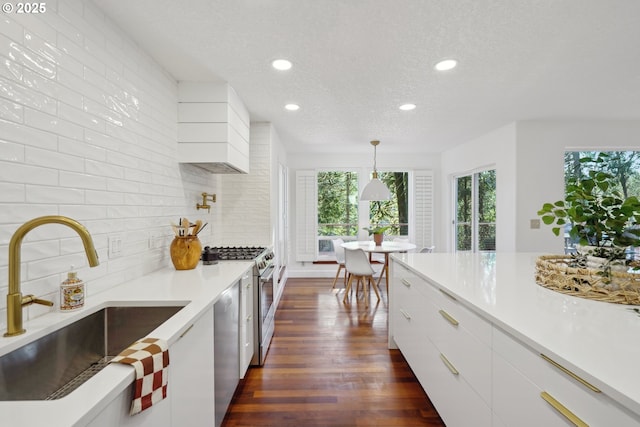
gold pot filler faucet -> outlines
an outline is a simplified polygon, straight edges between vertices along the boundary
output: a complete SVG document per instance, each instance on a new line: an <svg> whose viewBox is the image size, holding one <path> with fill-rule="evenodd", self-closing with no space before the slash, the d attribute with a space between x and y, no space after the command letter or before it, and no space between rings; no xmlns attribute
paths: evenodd
<svg viewBox="0 0 640 427"><path fill-rule="evenodd" d="M76 231L82 240L89 264L92 268L99 264L98 256L91 236L86 228L77 221L67 217L57 216L42 216L28 221L18 228L12 237L9 244L8 275L9 280L8 284L7 305L7 332L3 335L6 337L16 336L22 334L27 331L23 328L22 307L34 303L51 306L53 306L53 302L36 298L34 295L27 295L23 297L21 293L20 270L20 266L21 244L24 237L29 231L41 225L54 223L66 225Z"/></svg>

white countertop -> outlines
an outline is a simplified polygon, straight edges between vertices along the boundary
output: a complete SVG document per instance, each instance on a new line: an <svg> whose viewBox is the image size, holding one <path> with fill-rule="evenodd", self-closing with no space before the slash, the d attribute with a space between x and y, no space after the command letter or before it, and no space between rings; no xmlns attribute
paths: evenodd
<svg viewBox="0 0 640 427"><path fill-rule="evenodd" d="M107 306L172 305L185 305L185 307L148 335L167 340L170 347L190 325L213 304L223 291L242 277L243 273L253 266L252 261L221 261L215 265L199 265L193 270L177 271L172 268L165 268L97 294L88 296L83 308L70 313L50 313L25 323L26 333L17 337L7 338L0 336L0 355L5 354L30 342ZM14 427L31 427L35 426L64 427L83 425L94 417L118 394L132 383L134 376L133 369L129 366L114 364L108 366L69 395L61 399L50 401L0 401L0 419Z"/></svg>
<svg viewBox="0 0 640 427"><path fill-rule="evenodd" d="M640 316L627 305L606 303L565 295L536 285L534 278L535 262L540 254L516 253L481 254L459 253L410 254L394 254L391 258L410 268L424 278L455 296L461 302L499 327L537 350L542 351L601 389L611 397L640 415Z"/></svg>

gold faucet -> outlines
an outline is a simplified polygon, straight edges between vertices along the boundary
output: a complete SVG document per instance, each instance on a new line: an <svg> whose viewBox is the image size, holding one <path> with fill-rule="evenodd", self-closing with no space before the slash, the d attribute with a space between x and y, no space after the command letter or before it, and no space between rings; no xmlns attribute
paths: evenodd
<svg viewBox="0 0 640 427"><path fill-rule="evenodd" d="M34 303L52 306L52 302L36 298L34 295L28 295L23 297L21 293L20 272L20 254L21 244L24 237L29 231L41 225L53 223L62 224L68 226L77 232L82 240L89 264L92 268L99 264L97 253L94 246L93 241L87 229L77 221L67 217L61 216L42 216L28 221L16 230L11 239L9 245L9 259L8 274L9 278L7 300L7 331L3 336L8 337L22 334L27 331L23 328L22 311L22 306Z"/></svg>
<svg viewBox="0 0 640 427"><path fill-rule="evenodd" d="M214 203L216 202L216 194L209 194L205 192L201 193L202 199L202 204L198 203L197 202L196 208L197 206L197 210L202 209L207 209L209 213L210 211L211 206L208 204L208 200Z"/></svg>

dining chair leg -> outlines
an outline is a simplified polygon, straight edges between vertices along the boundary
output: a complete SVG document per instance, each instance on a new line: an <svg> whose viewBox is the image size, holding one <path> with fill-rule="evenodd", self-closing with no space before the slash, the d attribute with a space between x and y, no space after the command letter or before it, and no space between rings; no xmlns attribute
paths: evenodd
<svg viewBox="0 0 640 427"><path fill-rule="evenodd" d="M334 289L338 278L340 274L340 272L345 268L340 264L339 263L339 267L335 277L332 285L332 289ZM346 283L346 269L345 271L345 285Z"/></svg>
<svg viewBox="0 0 640 427"><path fill-rule="evenodd" d="M350 275L345 289L345 294L343 299L343 303L346 303L347 297L350 296L352 284L354 276L352 275Z"/></svg>
<svg viewBox="0 0 640 427"><path fill-rule="evenodd" d="M368 284L368 280L364 281L364 276L360 276L359 279L360 280L362 281L363 293L364 300L365 304L365 308L368 308L369 306Z"/></svg>

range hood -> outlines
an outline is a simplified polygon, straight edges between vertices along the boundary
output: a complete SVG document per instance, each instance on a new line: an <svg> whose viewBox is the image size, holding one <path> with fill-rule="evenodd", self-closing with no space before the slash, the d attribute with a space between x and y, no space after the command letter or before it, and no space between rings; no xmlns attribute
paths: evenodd
<svg viewBox="0 0 640 427"><path fill-rule="evenodd" d="M180 81L178 85L178 159L180 163L188 163L214 173L226 174L241 173L249 173L249 156L250 120L248 111L232 87L226 83L196 82Z"/></svg>

